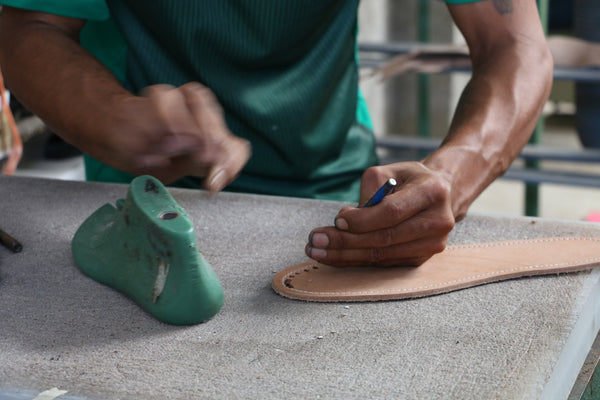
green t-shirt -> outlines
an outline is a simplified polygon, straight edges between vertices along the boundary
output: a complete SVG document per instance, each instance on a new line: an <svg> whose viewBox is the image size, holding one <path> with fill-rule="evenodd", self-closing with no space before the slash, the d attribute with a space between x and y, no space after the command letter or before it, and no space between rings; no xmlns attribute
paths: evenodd
<svg viewBox="0 0 600 400"><path fill-rule="evenodd" d="M81 34L81 43L113 72L126 88L135 94L148 85L166 83L178 86L190 81L198 81L212 89L223 107L228 128L235 134L250 140L254 154L241 174L227 189L236 191L353 201L357 201L362 171L376 163L374 140L366 106L359 91L356 55L357 12L359 0L236 0L211 2L156 0L150 3L143 0L0 0L3 4L89 20ZM86 173L89 180L128 182L133 177L86 156ZM179 186L200 187L200 178L188 177L177 182ZM473 1L446 0L453 4Z"/></svg>

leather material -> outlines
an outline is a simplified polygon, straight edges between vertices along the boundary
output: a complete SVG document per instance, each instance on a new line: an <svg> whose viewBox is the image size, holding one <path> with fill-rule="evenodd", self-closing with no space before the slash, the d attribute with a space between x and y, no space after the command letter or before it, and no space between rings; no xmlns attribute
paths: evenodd
<svg viewBox="0 0 600 400"><path fill-rule="evenodd" d="M586 270L600 266L600 238L590 237L558 237L449 246L442 252L435 255L419 267L386 267L338 268L311 261L284 269L274 276L272 286L277 293L288 298L321 302L377 301L423 297L452 291L497 281L520 277L571 272Z"/></svg>

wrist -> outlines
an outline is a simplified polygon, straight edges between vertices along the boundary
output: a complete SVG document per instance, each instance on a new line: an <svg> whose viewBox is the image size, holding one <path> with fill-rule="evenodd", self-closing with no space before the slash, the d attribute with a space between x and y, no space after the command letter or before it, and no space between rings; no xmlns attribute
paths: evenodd
<svg viewBox="0 0 600 400"><path fill-rule="evenodd" d="M451 208L457 222L466 215L469 208L474 201L488 185L504 172L504 167L493 157L486 158L481 152L472 147L466 146L444 146L428 156L422 162L428 168L437 173L439 177L447 182L450 192Z"/></svg>

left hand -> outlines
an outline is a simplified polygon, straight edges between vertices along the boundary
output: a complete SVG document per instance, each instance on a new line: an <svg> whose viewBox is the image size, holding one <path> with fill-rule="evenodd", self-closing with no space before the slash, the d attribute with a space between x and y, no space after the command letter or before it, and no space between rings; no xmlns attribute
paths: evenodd
<svg viewBox="0 0 600 400"><path fill-rule="evenodd" d="M454 228L455 219L451 205L451 185L443 175L417 162L402 162L368 169L363 175L361 187L360 205L364 204L386 180L393 176L399 184L395 192L385 197L381 203L373 207L361 208L346 207L340 210L335 219L335 226L315 228L310 234L305 250L309 257L324 264L341 267L362 266L418 266L435 254L444 250L449 232Z"/></svg>

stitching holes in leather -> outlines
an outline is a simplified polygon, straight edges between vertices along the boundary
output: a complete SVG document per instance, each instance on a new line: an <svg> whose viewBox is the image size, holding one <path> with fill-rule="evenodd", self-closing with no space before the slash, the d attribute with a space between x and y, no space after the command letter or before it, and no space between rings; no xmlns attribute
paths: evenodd
<svg viewBox="0 0 600 400"><path fill-rule="evenodd" d="M301 269L302 270L297 270L290 273L283 278L283 283L285 287L292 289L294 289L292 282L295 277L301 273L306 272L308 273L312 270L310 269L314 270L318 269L318 265L317 264L313 264L313 265L308 266ZM310 279L309 282L311 281Z"/></svg>
<svg viewBox="0 0 600 400"><path fill-rule="evenodd" d="M284 285L289 288L291 289L295 289L294 288L292 284L292 281L295 277L297 272L299 271L297 271L293 273L289 275L288 275L284 281Z"/></svg>

